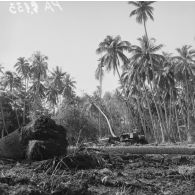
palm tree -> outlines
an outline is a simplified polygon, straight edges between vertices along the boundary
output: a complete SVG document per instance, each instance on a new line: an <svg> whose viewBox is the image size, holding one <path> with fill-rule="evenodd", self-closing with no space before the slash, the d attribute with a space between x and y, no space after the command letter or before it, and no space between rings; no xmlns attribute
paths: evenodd
<svg viewBox="0 0 195 195"><path fill-rule="evenodd" d="M128 3L136 7L137 8L130 13L130 17L132 16L136 16L136 21L140 24L144 24L145 35L148 41L148 36L146 27L146 23L149 17L152 20L154 20L153 15L153 7L150 5L156 1L131 1L129 2Z"/></svg>
<svg viewBox="0 0 195 195"><path fill-rule="evenodd" d="M156 40L153 38L149 40L147 40L146 36L142 36L144 37L138 38L139 44L141 46L136 45L132 45L131 48L132 57L131 58L131 64L135 64L139 66L139 68L138 66L140 72L144 72L142 73L145 74L145 78L148 74L148 80L151 81L153 80L155 71L158 71L159 67L159 60L163 60L165 58L161 55L156 53L164 46L161 44L155 45ZM150 62L150 58L152 59L153 63L153 68L152 65Z"/></svg>
<svg viewBox="0 0 195 195"><path fill-rule="evenodd" d="M123 65L126 65L129 61L127 57L124 53L125 51L129 51L130 49L130 43L127 41L121 41L121 37L119 36L114 37L114 38L111 36L107 36L99 45L98 49L96 50L97 54L104 54L101 60L102 60L102 62L107 71L109 71L113 70L113 73L117 72L118 76L121 81L121 77L119 72L119 68L121 65L120 61L121 63L122 61Z"/></svg>
<svg viewBox="0 0 195 195"><path fill-rule="evenodd" d="M158 73L155 78L155 82L156 90L158 94L159 98L159 109L161 113L162 120L164 121L164 125L166 130L169 137L170 138L171 131L173 136L173 126L174 122L173 119L175 114L175 110L176 106L175 105L175 101L177 97L177 91L175 79L174 68L174 63L172 63L171 56L166 54L164 60L162 60L158 63L162 66L159 69ZM176 121L177 125L177 129L179 134L180 141L181 137L178 126L178 121ZM162 107L164 111L164 115L162 109Z"/></svg>
<svg viewBox="0 0 195 195"><path fill-rule="evenodd" d="M47 75L48 63L47 64L48 57L44 55L43 55L38 51L34 53L30 59L31 63L31 76L33 80L33 86L30 88L33 89L34 95L34 109L38 109L41 108L41 97L40 92L43 92L43 84L42 86L41 81L45 81L43 80L46 79Z"/></svg>
<svg viewBox="0 0 195 195"><path fill-rule="evenodd" d="M16 64L13 66L15 67L17 72L19 73L17 74L21 74L22 77L26 79L29 77L30 68L29 63L27 59L24 58L26 57L20 57L16 60L18 60Z"/></svg>
<svg viewBox="0 0 195 195"><path fill-rule="evenodd" d="M4 90L8 89L8 90L13 96L13 91L14 89L18 89L22 87L21 78L15 73L11 71L6 71L2 77L2 84L4 88Z"/></svg>
<svg viewBox="0 0 195 195"><path fill-rule="evenodd" d="M14 67L15 67L17 72L19 73L17 74L20 74L24 80L25 84L25 90L24 101L23 116L23 125L25 125L26 113L26 99L27 93L26 95L28 88L28 82L30 75L30 69L29 62L24 58L26 57L20 57L16 60L18 60Z"/></svg>
<svg viewBox="0 0 195 195"><path fill-rule="evenodd" d="M63 81L64 77L66 74L66 72L62 72L62 70L58 67L60 66L56 66L56 67L53 71L52 73L51 71L51 75L50 80L51 78L52 82L59 92L60 93L62 92L63 88Z"/></svg>
<svg viewBox="0 0 195 195"><path fill-rule="evenodd" d="M100 99L102 95L102 81L104 76L104 72L103 67L104 67L103 62L103 58L99 59L100 63L99 63L97 68L95 72L95 77L98 81L99 79L100 85L99 84L100 87Z"/></svg>
<svg viewBox="0 0 195 195"><path fill-rule="evenodd" d="M59 98L57 98L57 104L60 103L61 103L61 98L62 100L61 93L62 95L64 85L63 80L66 74L66 72L62 72L61 68L59 66L55 66L57 67L51 72L51 77L50 75L49 80L51 80L51 85L53 85L53 90L55 87L55 91L59 92L58 93ZM52 89L51 90L52 92Z"/></svg>
<svg viewBox="0 0 195 195"><path fill-rule="evenodd" d="M2 83L5 91L7 88L8 90L7 94L9 92L11 96L11 100L13 105L13 107L15 107L16 103L14 99L15 93L15 89L17 92L17 90L22 88L22 84L21 79L16 73L10 71L6 71L3 76L2 79ZM14 108L16 115L18 124L18 127L20 127L20 124L17 112L17 108Z"/></svg>
<svg viewBox="0 0 195 195"><path fill-rule="evenodd" d="M148 44L146 44L146 49L147 52L149 56L149 60L151 65L152 70L154 71L153 62L152 57L151 59L150 51L148 51L147 50L149 50L149 40L150 42L148 35L146 27L146 23L148 19L148 17L152 20L154 20L153 15L153 7L151 6L150 5L155 2L153 1L131 1L133 2L129 2L129 4L133 5L137 8L130 13L130 17L132 16L136 16L136 21L140 24L144 23L144 27L146 43L148 42Z"/></svg>
<svg viewBox="0 0 195 195"><path fill-rule="evenodd" d="M185 45L181 48L177 48L176 51L177 51L179 55L174 58L176 60L176 64L175 69L177 80L183 84L183 88L185 91L185 96L187 108L187 126L188 138L189 142L191 140L191 136L189 132L190 128L190 105L193 100L192 99L190 96L189 89L189 84L193 79L195 75L195 50L191 48L193 47L189 45Z"/></svg>
<svg viewBox="0 0 195 195"><path fill-rule="evenodd" d="M55 86L54 83L49 83L49 88L48 86L46 94L47 100L45 101L50 102L51 105L53 110L53 115L55 115L55 107L57 104L59 91L58 90Z"/></svg>
<svg viewBox="0 0 195 195"><path fill-rule="evenodd" d="M68 99L68 103L69 101L72 102L72 100L73 100L75 96L75 92L74 89L76 88L75 83L76 85L76 81L72 80L69 74L66 74L66 75L63 81L64 84L63 88L63 92L62 92L64 97L65 97L67 101Z"/></svg>
<svg viewBox="0 0 195 195"><path fill-rule="evenodd" d="M160 116L159 112L154 95L153 87L153 83L155 76L155 72L157 72L159 68L159 60L160 60L164 59L162 55L155 53L157 52L162 48L162 44L156 45L155 44L155 40L154 38L149 41L147 40L146 36L142 36L144 37L138 38L139 43L140 46L136 45L132 45L131 48L131 52L132 56L131 56L129 65L123 73L122 78L123 81L127 87L127 88L132 85L137 85L139 89L140 92L143 87L144 95L142 95L146 97L147 104L152 124L153 131L155 128L155 122L153 118L152 113L150 99L148 96L149 95L147 89L149 84L152 96L152 99L155 104L159 120L160 120ZM150 62L150 59L152 59L154 63L152 69L152 66ZM161 133L163 136L162 128L161 126Z"/></svg>
<svg viewBox="0 0 195 195"><path fill-rule="evenodd" d="M111 135L112 137L116 137L116 136L112 128L109 120L107 116L103 110L101 106L99 101L95 100L97 99L93 97L88 96L90 95L85 94L86 98L87 97L86 101L84 105L84 109L87 110L91 110L95 108L97 110L98 110L106 121Z"/></svg>
<svg viewBox="0 0 195 195"><path fill-rule="evenodd" d="M101 100L102 94L102 82L104 74L103 67L104 67L103 62L102 58L103 59L102 57L100 60L99 58L100 63L99 63L97 68L95 72L95 77L98 81L99 80L100 83L99 88L99 93L100 91L99 95ZM99 133L101 137L101 114L99 110Z"/></svg>
<svg viewBox="0 0 195 195"><path fill-rule="evenodd" d="M40 83L41 79L45 79L47 76L48 62L47 64L48 57L44 55L40 54L42 53L38 51L34 53L30 59L32 63L31 66L31 70L32 76L33 78L38 80Z"/></svg>
<svg viewBox="0 0 195 195"><path fill-rule="evenodd" d="M96 51L97 54L103 54L102 59L102 63L107 71L109 72L109 71L113 70L113 73L117 72L122 88L123 92L125 92L125 90L123 86L123 81L122 83L121 76L119 71L119 67L125 68L129 61L128 57L123 53L125 52L129 52L131 48L131 46L129 42L127 41L122 41L120 36L117 36L113 38L112 36L107 36L99 45L98 49ZM126 100L126 104L127 108L129 106L127 101ZM130 115L132 116L132 112ZM120 63L122 62L123 64ZM131 110L130 111L131 113Z"/></svg>

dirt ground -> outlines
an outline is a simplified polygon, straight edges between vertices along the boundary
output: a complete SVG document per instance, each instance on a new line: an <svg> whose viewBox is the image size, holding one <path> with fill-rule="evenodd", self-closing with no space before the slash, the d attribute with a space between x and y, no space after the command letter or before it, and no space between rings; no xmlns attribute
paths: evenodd
<svg viewBox="0 0 195 195"><path fill-rule="evenodd" d="M195 194L195 156L163 155L111 155L98 151L81 151L70 155L67 157L56 158L48 160L33 162L23 161L19 162L6 159L0 159L0 195L50 195L48 194L57 195L124 195L128 194L133 195L149 195L154 194L161 195L191 195Z"/></svg>

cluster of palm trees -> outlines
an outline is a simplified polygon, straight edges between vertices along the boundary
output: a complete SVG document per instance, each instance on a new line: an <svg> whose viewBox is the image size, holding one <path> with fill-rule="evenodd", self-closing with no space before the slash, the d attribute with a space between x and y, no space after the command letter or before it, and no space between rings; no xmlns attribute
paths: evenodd
<svg viewBox="0 0 195 195"><path fill-rule="evenodd" d="M127 109L129 117L133 123L137 115L141 124L142 131L148 136L159 142L172 141L183 141L187 139L192 139L191 133L191 124L194 119L194 101L195 89L194 85L195 79L195 51L190 45L185 45L181 48L176 49L177 55L161 52L163 45L161 44L156 44L156 39L148 37L146 23L148 19L153 19L153 13L152 1L140 1L138 2L129 2L129 4L135 6L135 10L131 11L130 17L135 16L138 23L143 24L144 28L144 36L138 39L139 45L132 45L127 41L122 41L120 36L112 37L113 36L108 36L100 43L96 52L102 56L99 60L99 64L96 70L96 77L100 82L100 89L102 86L102 81L104 70L116 72L119 78L120 84L120 92ZM134 128L138 128L134 123Z"/></svg>
<svg viewBox="0 0 195 195"><path fill-rule="evenodd" d="M38 51L34 53L28 60L24 57L19 57L15 65L16 72L12 71L3 71L3 67L1 65L1 81L0 85L1 89L1 95L3 94L11 100L12 108L14 109L18 119L18 126L25 125L29 117L33 117L42 112L46 112L54 114L56 112L55 109L62 101L64 99L72 99L75 95L75 82L68 73L62 71L58 66L52 71L48 71L48 57L44 55ZM22 120L19 119L19 110L22 111ZM1 101L1 106L3 103ZM6 128L4 126L4 131Z"/></svg>
<svg viewBox="0 0 195 195"><path fill-rule="evenodd" d="M55 116L58 110L65 111L62 103L72 105L73 111L73 115L77 116L75 110L78 109L80 113L97 122L98 120L99 135L102 135L101 128L104 129L106 124L112 136L118 135L117 129L129 126L129 130L133 129L137 129L145 133L147 138L156 142L192 140L192 126L195 120L195 103L194 99L195 95L195 50L189 45L176 49L176 56L169 53L162 52L163 44L157 44L155 39L148 36L146 25L148 19L154 20L153 13L152 1L141 1L137 2L128 2L137 8L130 12L130 17L135 16L138 23L143 24L144 30L144 35L138 39L138 45L133 45L128 41L122 40L120 36L107 36L99 45L96 51L101 56L98 61L98 66L95 72L95 78L100 82L98 90L93 96L86 95L82 97L75 96L75 82L68 73L62 71L58 66L52 71L48 71L48 57L36 51L29 59L22 57L18 58L15 66L16 72L12 71L5 71L0 65L0 72L1 78L0 87L1 91L0 98L0 109L3 127L3 136L6 132L6 121L3 116L4 114L3 102L6 97L16 115L18 127L27 123L29 119L35 117L41 113L50 113ZM118 76L120 85L114 94L106 94L102 98L102 82L105 71L109 72L111 71Z"/></svg>

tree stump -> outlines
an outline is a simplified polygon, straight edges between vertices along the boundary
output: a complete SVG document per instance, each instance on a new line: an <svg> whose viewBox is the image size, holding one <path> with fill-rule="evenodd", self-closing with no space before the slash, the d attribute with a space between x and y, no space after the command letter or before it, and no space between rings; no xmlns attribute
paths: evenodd
<svg viewBox="0 0 195 195"><path fill-rule="evenodd" d="M55 156L63 155L67 153L67 147L68 145L66 137L66 129L62 126L56 124L54 120L46 116L42 116L35 120L31 122L27 125L16 130L7 136L0 139L0 157L16 159L24 159L26 158L32 160L42 160L54 157Z"/></svg>

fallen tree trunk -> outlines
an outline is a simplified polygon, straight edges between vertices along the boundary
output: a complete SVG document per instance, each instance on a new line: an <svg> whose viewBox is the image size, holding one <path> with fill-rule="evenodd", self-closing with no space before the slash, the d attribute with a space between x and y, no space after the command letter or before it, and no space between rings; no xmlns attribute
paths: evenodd
<svg viewBox="0 0 195 195"><path fill-rule="evenodd" d="M88 147L85 149L90 150L97 150L104 151L111 154L118 154L116 153L125 154L172 154L191 155L195 155L195 146L191 147L187 146L115 146L111 147ZM71 153L77 149L74 147L68 149L68 152Z"/></svg>

